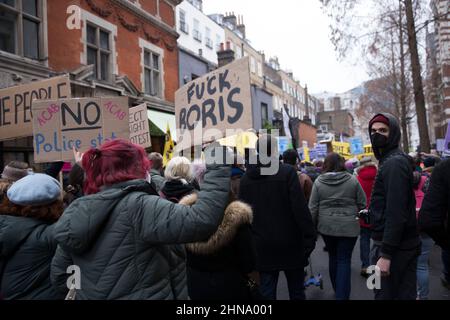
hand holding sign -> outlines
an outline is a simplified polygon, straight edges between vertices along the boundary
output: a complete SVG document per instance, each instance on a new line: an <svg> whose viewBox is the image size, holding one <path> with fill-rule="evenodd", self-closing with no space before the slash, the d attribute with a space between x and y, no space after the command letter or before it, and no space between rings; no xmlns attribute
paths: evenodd
<svg viewBox="0 0 450 320"><path fill-rule="evenodd" d="M82 166L82 161L84 153L79 152L74 146L73 148L73 152L76 165L77 164L81 166Z"/></svg>

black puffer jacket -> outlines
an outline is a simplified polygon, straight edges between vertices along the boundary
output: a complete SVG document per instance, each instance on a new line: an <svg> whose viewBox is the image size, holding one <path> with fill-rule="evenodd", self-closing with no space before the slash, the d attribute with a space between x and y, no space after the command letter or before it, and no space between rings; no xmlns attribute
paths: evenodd
<svg viewBox="0 0 450 320"><path fill-rule="evenodd" d="M245 175L241 178L239 200L251 205L253 212L253 219L252 228L257 256L257 271L263 271L297 269L305 266L307 258L315 246L315 229L310 211L307 204L295 168L289 165L280 164L278 172L273 175L264 175L261 171L261 166L250 166Z"/></svg>
<svg viewBox="0 0 450 320"><path fill-rule="evenodd" d="M419 216L419 225L421 230L429 234L439 246L448 250L450 249L450 217L449 213L450 209L450 159L446 159L434 168L431 178L430 186L422 204Z"/></svg>
<svg viewBox="0 0 450 320"><path fill-rule="evenodd" d="M105 188L101 192L75 200L65 211L63 215L55 226L55 236L59 245L52 263L51 278L53 283L67 293L66 281L68 276L66 270L69 265L78 265L81 272L81 289L77 291L76 299L102 300L119 299L155 299L160 300L187 299L187 291L184 267L185 263L184 258L177 255L173 245L205 240L214 232L222 219L228 196L230 181L230 167L211 166L205 175L205 180L195 205L188 207L170 202L159 197L149 183L143 180L134 180L121 183Z"/></svg>
<svg viewBox="0 0 450 320"><path fill-rule="evenodd" d="M3 299L29 299L37 300L64 299L64 294L57 294L50 282L50 265L56 249L57 245L53 235L53 225L49 225L44 222L37 219L4 215L0 215L0 294Z"/></svg>
<svg viewBox="0 0 450 320"><path fill-rule="evenodd" d="M244 300L250 298L246 286L245 275L255 270L255 255L250 225L252 220L252 210L248 205L239 201L233 201L226 208L222 222L214 234L205 242L192 243L187 245L188 287L189 295L192 300ZM181 199L180 204L191 205L195 203L198 195L192 194Z"/></svg>
<svg viewBox="0 0 450 320"><path fill-rule="evenodd" d="M400 129L397 120L392 115L383 113L382 115L389 119L389 124L390 132L387 147L383 149L373 148L375 154L380 163L379 170L373 188L370 206L370 217L372 225L372 239L378 241L382 241L381 255L390 259L397 249L413 249L420 245L420 241L417 224L415 204L415 198L413 188L413 169L410 158L399 149L400 137L401 139ZM371 129L369 126L369 134Z"/></svg>

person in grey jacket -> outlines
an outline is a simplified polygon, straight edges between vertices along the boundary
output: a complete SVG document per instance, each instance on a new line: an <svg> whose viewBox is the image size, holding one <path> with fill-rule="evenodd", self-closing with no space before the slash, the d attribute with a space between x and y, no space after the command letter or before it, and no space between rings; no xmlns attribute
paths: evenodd
<svg viewBox="0 0 450 320"><path fill-rule="evenodd" d="M309 206L314 222L323 238L327 247L329 256L329 270L333 288L336 294L336 300L348 300L350 297L351 281L351 260L353 249L357 240L360 230L359 222L357 216L358 212L366 207L366 197L362 188L357 179L346 171L344 158L335 153L331 153L326 157L323 168L323 172L314 183Z"/></svg>
<svg viewBox="0 0 450 320"><path fill-rule="evenodd" d="M91 149L82 158L82 166L86 169L85 197L76 200L67 208L55 227L55 236L59 245L51 266L51 278L54 285L60 290L67 292L67 266L75 265L79 267L79 285L76 291L76 299L150 299L167 300L188 298L184 272L173 272L185 263L175 252L173 245L206 240L214 233L221 221L228 198L230 174L229 166L210 160L203 185L197 201L192 207L176 204L159 197L151 184L144 180L148 171L149 162L143 149L124 140L114 140L103 145L98 149ZM224 149L217 147L211 147L205 151L207 162Z"/></svg>

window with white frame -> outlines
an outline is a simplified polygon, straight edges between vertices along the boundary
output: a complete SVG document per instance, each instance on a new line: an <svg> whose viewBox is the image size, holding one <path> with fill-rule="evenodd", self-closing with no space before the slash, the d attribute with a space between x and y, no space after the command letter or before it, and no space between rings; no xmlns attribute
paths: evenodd
<svg viewBox="0 0 450 320"><path fill-rule="evenodd" d="M220 35L216 34L216 51L220 51L220 45L222 41Z"/></svg>
<svg viewBox="0 0 450 320"><path fill-rule="evenodd" d="M211 38L211 30L207 27L205 27L205 41L206 47L210 48L208 49L213 49L213 42Z"/></svg>
<svg viewBox="0 0 450 320"><path fill-rule="evenodd" d="M255 60L253 56L251 56L250 59L250 69L252 73L256 73L256 64Z"/></svg>
<svg viewBox="0 0 450 320"><path fill-rule="evenodd" d="M95 25L89 22L86 27L87 58L87 65L94 65L94 77L99 80L110 81L112 73L111 66L111 61L110 61L112 53L111 50L111 39L110 32Z"/></svg>
<svg viewBox="0 0 450 320"><path fill-rule="evenodd" d="M200 42L202 42L202 36L199 28L199 21L196 19L194 19L193 36L194 39Z"/></svg>
<svg viewBox="0 0 450 320"><path fill-rule="evenodd" d="M257 64L257 73L259 77L263 77L262 65L259 61Z"/></svg>
<svg viewBox="0 0 450 320"><path fill-rule="evenodd" d="M42 47L42 43L45 31L43 27L43 0L0 0L0 50L35 60L39 60L44 58Z"/></svg>
<svg viewBox="0 0 450 320"><path fill-rule="evenodd" d="M147 49L144 49L144 72L145 94L149 95L161 97L161 60L159 54L158 54Z"/></svg>
<svg viewBox="0 0 450 320"><path fill-rule="evenodd" d="M188 25L186 21L186 15L185 11L180 9L179 14L179 19L180 31L185 32L183 33L188 34L189 32Z"/></svg>

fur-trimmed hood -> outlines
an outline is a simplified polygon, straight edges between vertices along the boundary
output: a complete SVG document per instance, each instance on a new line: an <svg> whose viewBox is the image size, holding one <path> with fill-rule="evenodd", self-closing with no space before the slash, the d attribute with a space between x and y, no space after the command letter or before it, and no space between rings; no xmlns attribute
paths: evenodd
<svg viewBox="0 0 450 320"><path fill-rule="evenodd" d="M195 254L199 254L208 255L216 252L231 242L235 236L240 226L244 224L252 224L253 215L251 207L247 204L240 201L234 201L229 203L225 210L223 219L220 225L214 234L205 242L190 243L186 245L186 249ZM198 195L194 193L182 198L179 203L184 205L191 206L197 201Z"/></svg>

